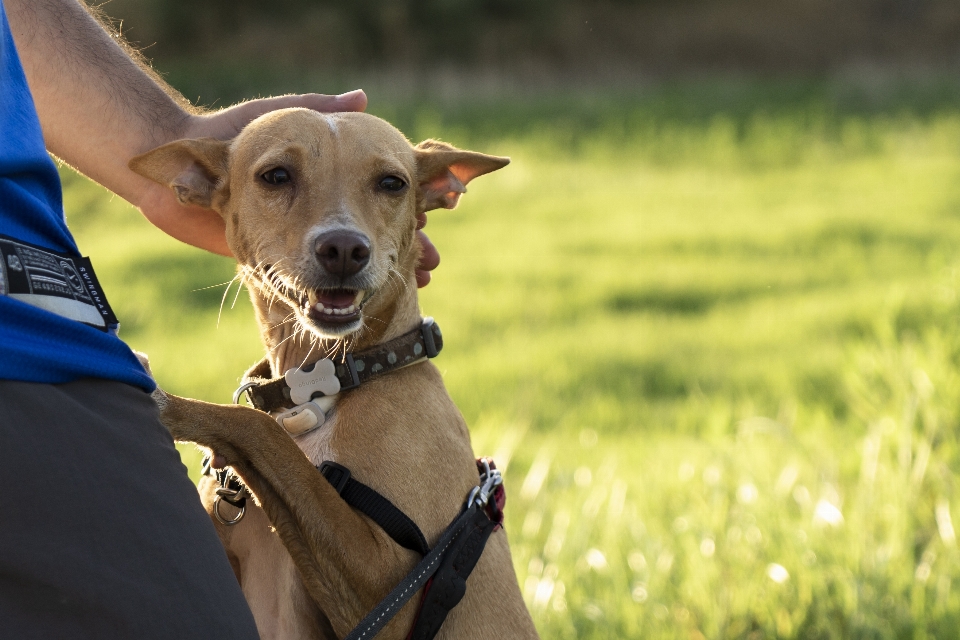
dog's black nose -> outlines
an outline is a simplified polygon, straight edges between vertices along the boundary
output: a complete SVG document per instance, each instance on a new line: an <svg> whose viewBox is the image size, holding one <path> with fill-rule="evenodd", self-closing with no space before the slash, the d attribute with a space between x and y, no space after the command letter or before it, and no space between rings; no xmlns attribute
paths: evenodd
<svg viewBox="0 0 960 640"><path fill-rule="evenodd" d="M315 251L318 261L322 267L332 275L344 278L354 275L364 268L369 261L370 251L370 244L368 238L360 233L348 231L331 231L318 236L315 242Z"/></svg>

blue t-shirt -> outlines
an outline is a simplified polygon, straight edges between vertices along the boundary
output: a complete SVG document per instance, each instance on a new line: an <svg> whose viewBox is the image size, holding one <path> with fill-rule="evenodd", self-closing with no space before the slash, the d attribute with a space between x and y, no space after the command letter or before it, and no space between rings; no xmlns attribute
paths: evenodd
<svg viewBox="0 0 960 640"><path fill-rule="evenodd" d="M37 114L11 34L3 6L0 1L0 235L71 256L80 256L79 251L67 227L63 211L61 187L56 168L46 151ZM86 377L109 379L128 383L152 392L155 386L127 345L115 336L4 295L0 295L0 379L45 383L62 383Z"/></svg>

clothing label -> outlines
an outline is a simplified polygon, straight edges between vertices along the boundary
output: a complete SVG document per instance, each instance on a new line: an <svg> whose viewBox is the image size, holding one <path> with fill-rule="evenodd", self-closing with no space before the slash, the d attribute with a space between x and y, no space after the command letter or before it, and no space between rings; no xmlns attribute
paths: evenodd
<svg viewBox="0 0 960 640"><path fill-rule="evenodd" d="M103 331L116 332L118 321L108 303L88 258L65 255L5 237L0 236L0 295L5 295L62 316L94 327Z"/></svg>

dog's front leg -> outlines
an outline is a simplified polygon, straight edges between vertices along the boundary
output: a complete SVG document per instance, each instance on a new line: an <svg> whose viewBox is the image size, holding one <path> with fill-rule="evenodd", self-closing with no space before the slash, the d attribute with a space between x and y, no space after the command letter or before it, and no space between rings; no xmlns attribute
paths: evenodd
<svg viewBox="0 0 960 640"><path fill-rule="evenodd" d="M401 580L417 561L416 554L401 547L346 504L291 439L270 416L250 408L232 405L217 405L165 394L157 395L161 419L170 430L175 440L194 442L214 450L225 458L248 487L276 530L298 569L310 596L324 612L338 635L342 638ZM380 634L379 638L404 637L414 618L415 597Z"/></svg>

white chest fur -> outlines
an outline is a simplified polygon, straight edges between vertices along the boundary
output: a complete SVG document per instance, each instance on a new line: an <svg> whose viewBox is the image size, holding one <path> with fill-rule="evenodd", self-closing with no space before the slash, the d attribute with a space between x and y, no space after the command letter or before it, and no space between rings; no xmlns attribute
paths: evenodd
<svg viewBox="0 0 960 640"><path fill-rule="evenodd" d="M334 408L336 396L319 398L316 400L331 400L329 409L325 411L326 419L322 427L314 429L301 435L291 434L295 442L314 465L318 465L327 460L335 460L335 453L332 448L331 444L337 421L337 414Z"/></svg>

